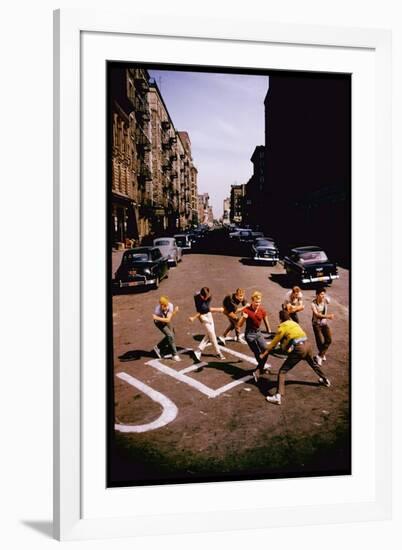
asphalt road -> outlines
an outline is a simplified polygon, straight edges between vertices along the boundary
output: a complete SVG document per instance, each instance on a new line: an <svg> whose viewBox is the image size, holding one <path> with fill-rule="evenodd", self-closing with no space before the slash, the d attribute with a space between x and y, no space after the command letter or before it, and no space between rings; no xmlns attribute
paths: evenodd
<svg viewBox="0 0 402 550"><path fill-rule="evenodd" d="M323 367L332 384L329 389L318 385L316 375L305 362L300 363L288 374L286 392L281 406L269 404L264 397L276 387L276 373L284 361L284 357L269 357L273 374L264 376L256 386L250 375L254 359L247 345L229 341L223 350L226 360L216 360L210 347L206 348L201 368L195 364L190 350L196 347L203 334L202 327L198 321L190 323L187 316L194 313L193 294L203 286L209 286L213 295L212 306L220 306L225 295L240 287L245 289L247 299L255 289L263 292L263 305L268 312L272 331L277 327L279 310L288 286L282 266L245 265L239 257L219 254L187 254L177 268L170 269L168 278L162 281L159 290L113 296L113 351L114 363L113 388L116 431L112 430L109 470L109 485L121 485L211 480L346 474L350 470L349 329L349 271L340 268L340 277L327 291L331 299L333 342ZM152 313L162 293L181 309L174 320L177 342L182 360L179 364L169 359L157 360L152 350L161 337L152 320ZM311 302L315 294L313 289L303 289L305 309L300 315L300 323L315 347L311 323ZM221 334L227 325L225 316L216 312L214 316L217 335ZM114 268L120 258L113 254Z"/></svg>

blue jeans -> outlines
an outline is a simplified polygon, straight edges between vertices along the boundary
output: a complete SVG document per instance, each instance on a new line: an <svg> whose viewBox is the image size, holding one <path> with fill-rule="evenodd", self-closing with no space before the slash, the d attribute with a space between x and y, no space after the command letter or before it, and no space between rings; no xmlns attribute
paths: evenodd
<svg viewBox="0 0 402 550"><path fill-rule="evenodd" d="M257 361L257 366L256 370L258 369L260 373L263 373L263 368L267 360L268 355L262 359L258 356L267 349L267 345L263 336L261 332L258 330L256 331L247 331L245 334L245 338L247 342Z"/></svg>
<svg viewBox="0 0 402 550"><path fill-rule="evenodd" d="M156 321L155 320L155 324L160 331L165 335L163 339L156 345L161 351L165 347L170 348L172 355L177 355L177 349L175 343L174 337L174 333L172 328L169 324Z"/></svg>

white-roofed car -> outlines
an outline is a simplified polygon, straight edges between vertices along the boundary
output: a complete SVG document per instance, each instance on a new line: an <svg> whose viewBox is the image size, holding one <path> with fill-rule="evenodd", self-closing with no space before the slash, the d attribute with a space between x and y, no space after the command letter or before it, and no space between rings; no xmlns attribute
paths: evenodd
<svg viewBox="0 0 402 550"><path fill-rule="evenodd" d="M181 249L183 253L189 252L191 251L192 243L191 239L189 234L183 233L182 234L178 234L174 235L174 237L176 241L177 246Z"/></svg>
<svg viewBox="0 0 402 550"><path fill-rule="evenodd" d="M153 246L158 247L163 255L167 259L169 267L176 267L178 263L182 260L182 251L177 245L175 238L169 237L161 237L153 240Z"/></svg>

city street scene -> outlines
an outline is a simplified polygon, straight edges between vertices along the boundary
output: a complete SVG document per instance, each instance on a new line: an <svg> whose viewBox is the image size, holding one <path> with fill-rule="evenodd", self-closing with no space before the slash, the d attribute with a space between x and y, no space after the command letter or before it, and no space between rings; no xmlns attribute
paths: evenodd
<svg viewBox="0 0 402 550"><path fill-rule="evenodd" d="M351 264L351 83L349 75L163 66L110 62L108 66L109 249L108 284L108 486L260 479L351 474L350 268Z"/></svg>

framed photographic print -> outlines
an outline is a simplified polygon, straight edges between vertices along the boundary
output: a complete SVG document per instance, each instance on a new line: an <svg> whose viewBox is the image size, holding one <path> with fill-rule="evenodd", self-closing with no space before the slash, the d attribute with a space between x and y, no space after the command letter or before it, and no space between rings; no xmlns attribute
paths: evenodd
<svg viewBox="0 0 402 550"><path fill-rule="evenodd" d="M386 31L317 28L231 21L224 33L219 20L180 20L65 11L55 13L55 238L60 250L56 258L55 359L55 537L63 539L209 530L388 518L390 511L390 401L375 407L377 396L390 393L390 369L380 373L376 367L380 345L367 336L386 314L380 291L385 276L371 250L382 249L382 262L390 262L390 36ZM381 349L381 363L390 366L389 351Z"/></svg>

